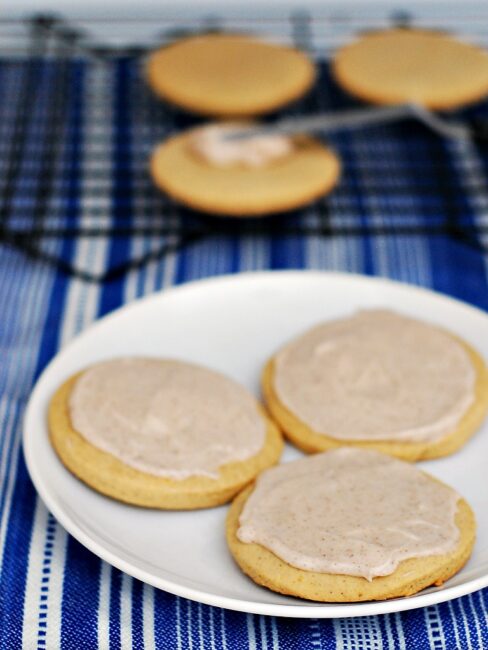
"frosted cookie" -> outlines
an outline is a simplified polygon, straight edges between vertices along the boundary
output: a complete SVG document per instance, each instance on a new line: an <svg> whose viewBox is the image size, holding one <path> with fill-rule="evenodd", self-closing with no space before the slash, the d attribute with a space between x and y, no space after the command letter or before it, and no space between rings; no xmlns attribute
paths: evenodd
<svg viewBox="0 0 488 650"><path fill-rule="evenodd" d="M412 465L373 451L343 448L281 465L263 472L253 486L247 488L234 499L227 518L227 540L231 553L241 569L257 583L278 592L321 602L350 602L386 599L411 595L433 584L439 585L460 570L470 556L475 540L476 525L472 509L455 491Z"/></svg>
<svg viewBox="0 0 488 650"><path fill-rule="evenodd" d="M154 52L150 57L147 66L147 76L150 86L157 95L178 106L192 112L203 115L227 117L260 115L277 109L304 95L315 81L315 67L306 55L297 50L265 42L249 36L234 34L208 34L188 38Z"/></svg>
<svg viewBox="0 0 488 650"><path fill-rule="evenodd" d="M376 450L411 461L448 455L463 445L481 424L488 408L488 372L483 360L467 343L439 328L386 310L361 311L351 317L320 324L283 347L267 364L263 371L262 382L265 400L272 415L291 441L306 452L317 452L344 445L352 445Z"/></svg>
<svg viewBox="0 0 488 650"><path fill-rule="evenodd" d="M488 54L480 48L458 40L444 33L418 29L394 29L367 34L338 51L333 62L333 74L338 83L347 91L364 100L379 104L419 103L431 109L454 109L484 98L488 93Z"/></svg>
<svg viewBox="0 0 488 650"><path fill-rule="evenodd" d="M307 137L261 136L238 140L225 140L229 130L235 130L236 126L227 124L202 127L171 137L155 149L150 162L150 171L155 184L162 190L178 201L194 209L211 214L239 217L261 216L294 209L301 207L326 194L334 187L339 178L340 166L338 159L332 151L317 141ZM246 129L241 125L237 125L238 129Z"/></svg>
<svg viewBox="0 0 488 650"><path fill-rule="evenodd" d="M215 371L180 361L143 358L122 358L99 363L72 377L61 386L52 398L49 409L49 428L51 442L58 455L67 468L80 479L103 494L130 504L165 509L190 509L214 506L226 502L253 479L259 472L277 462L282 450L282 440L277 428L267 418L255 399L239 384Z"/></svg>

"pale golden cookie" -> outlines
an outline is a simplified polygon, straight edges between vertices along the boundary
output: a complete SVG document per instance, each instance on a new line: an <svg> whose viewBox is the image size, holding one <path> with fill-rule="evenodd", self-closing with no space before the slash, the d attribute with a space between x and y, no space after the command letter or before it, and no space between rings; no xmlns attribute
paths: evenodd
<svg viewBox="0 0 488 650"><path fill-rule="evenodd" d="M308 91L315 79L315 69L311 61L302 53L297 50L264 42L248 36L235 34L209 34L188 38L154 52L150 57L147 66L147 76L149 84L156 94L176 105L201 115L229 117L258 115L273 111L300 97Z"/></svg>
<svg viewBox="0 0 488 650"><path fill-rule="evenodd" d="M238 540L236 533L239 527L239 516L253 489L251 485L235 498L228 513L226 525L226 533L228 545L235 560L244 573L257 583L274 591L310 600L325 602L355 602L373 600L382 600L411 595L433 584L440 585L461 569L469 558L475 541L476 527L474 514L465 500L459 499L456 517L456 523L460 531L460 537L457 547L453 552L441 555L418 558L412 558L402 561L392 575L373 578L372 582L364 578L347 575L320 573L296 568L282 560L272 552L257 543L244 543Z"/></svg>
<svg viewBox="0 0 488 650"><path fill-rule="evenodd" d="M468 354L476 373L475 392L475 400L463 416L455 430L437 441L430 442L374 441L360 441L340 440L314 431L289 410L279 399L274 389L274 362L271 358L264 368L262 375L262 390L268 409L288 439L295 445L307 453L322 452L342 446L352 446L379 451L410 462L447 456L462 447L477 430L485 418L488 408L488 370L483 360L474 349L461 339L453 336Z"/></svg>
<svg viewBox="0 0 488 650"><path fill-rule="evenodd" d="M488 54L480 48L461 41L444 33L418 29L394 29L367 34L339 50L333 63L333 74L338 83L347 91L364 100L379 104L419 103L431 109L454 109L484 98L488 93Z"/></svg>
<svg viewBox="0 0 488 650"><path fill-rule="evenodd" d="M151 475L129 467L110 454L100 450L89 443L72 427L67 400L80 373L67 380L57 391L50 402L48 417L50 438L54 448L64 465L76 476L88 485L103 494L126 503L142 506L165 509L195 509L216 506L226 502L257 476L263 470L277 463L282 452L283 442L279 431L271 421L267 420L267 431L264 446L258 454L246 460L229 463L221 467L217 479L200 476L177 480Z"/></svg>
<svg viewBox="0 0 488 650"><path fill-rule="evenodd" d="M251 168L239 165L217 167L198 157L191 148L191 139L195 131L191 130L170 138L155 149L150 162L150 171L155 184L162 190L178 201L196 210L212 214L240 217L261 216L299 208L328 193L337 183L340 172L340 163L335 154L316 140L303 137L294 139L294 150L288 155L261 167Z"/></svg>

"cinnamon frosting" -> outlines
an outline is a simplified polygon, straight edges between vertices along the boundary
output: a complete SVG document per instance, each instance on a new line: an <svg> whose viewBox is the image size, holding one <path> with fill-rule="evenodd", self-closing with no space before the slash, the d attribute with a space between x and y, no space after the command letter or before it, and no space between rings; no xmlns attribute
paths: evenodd
<svg viewBox="0 0 488 650"><path fill-rule="evenodd" d="M241 513L237 535L240 542L260 544L292 566L308 571L364 577L369 580L391 574L403 560L447 553L454 550L459 539L459 530L454 520L459 496L455 491L423 473L416 466L373 451L342 447L336 450L315 455L269 469L261 474Z"/></svg>
<svg viewBox="0 0 488 650"><path fill-rule="evenodd" d="M310 330L284 347L274 359L274 390L281 403L315 432L340 440L395 440L409 442L435 441L452 432L473 402L476 373L467 352L457 340L439 328L387 310L360 311L349 318L324 323Z"/></svg>
<svg viewBox="0 0 488 650"><path fill-rule="evenodd" d="M259 452L265 442L266 424L255 399L239 384L217 372L191 364L173 360L162 360L146 358L123 358L98 363L82 373L74 385L69 402L69 409L72 426L92 445L111 454L127 465L143 472L174 479L183 479L193 476L218 477L219 468L229 462L246 460Z"/></svg>
<svg viewBox="0 0 488 650"><path fill-rule="evenodd" d="M243 139L226 139L226 135L237 131L246 131L247 126L226 124L226 125L213 124L195 130L190 142L192 150L203 160L217 167L225 167L238 165L251 168L257 168L265 166L276 160L289 155L293 150L293 143L291 138L283 135L266 135L254 136Z"/></svg>

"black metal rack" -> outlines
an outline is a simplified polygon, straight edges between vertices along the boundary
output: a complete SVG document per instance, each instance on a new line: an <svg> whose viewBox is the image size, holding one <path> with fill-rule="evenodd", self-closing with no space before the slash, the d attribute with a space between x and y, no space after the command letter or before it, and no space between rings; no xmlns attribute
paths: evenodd
<svg viewBox="0 0 488 650"><path fill-rule="evenodd" d="M55 265L65 272L88 281L107 281L165 255L208 237L264 236L383 237L391 235L449 237L479 253L486 251L488 228L488 189L484 165L488 168L488 151L478 151L481 170L468 176L468 187L461 187L456 170L456 144L444 142L415 123L380 126L357 137L343 132L329 139L340 153L344 166L342 183L332 195L294 213L249 220L214 218L198 214L174 203L154 189L147 172L147 159L153 146L170 133L196 123L197 119L179 112L154 98L145 84L142 72L145 52L156 44L119 47L91 40L89 34L54 16L37 16L21 21L0 22L1 29L22 28L23 45L0 49L0 169L0 242L17 248L29 256ZM287 19L288 39L317 58L321 77L311 94L285 111L293 114L346 108L356 103L331 81L326 57L321 57L313 41L314 22L310 15L299 11ZM104 271L72 261L73 245L92 239L127 242ZM167 25L157 39L163 44L188 32L176 25ZM220 30L220 21L213 17L191 29ZM373 210L364 218L365 202L383 201L378 219ZM391 16L392 23L405 25L411 21L406 13L398 12ZM466 114L488 115L487 105L478 105ZM467 208L468 195L476 199L478 209ZM140 240L139 252L133 254L130 244Z"/></svg>

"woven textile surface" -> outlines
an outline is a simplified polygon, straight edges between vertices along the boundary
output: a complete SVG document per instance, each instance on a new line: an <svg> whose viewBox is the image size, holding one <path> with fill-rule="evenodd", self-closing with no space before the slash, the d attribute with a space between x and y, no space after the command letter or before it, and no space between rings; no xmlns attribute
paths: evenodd
<svg viewBox="0 0 488 650"><path fill-rule="evenodd" d="M231 224L202 217L181 209L153 189L147 174L147 152L168 133L192 122L156 102L145 89L137 59L122 58L96 62L73 58L1 61L0 66L0 295L0 564L0 648L147 648L285 649L488 648L488 589L441 605L398 614L331 621L279 619L236 613L194 603L148 587L104 563L65 533L39 500L27 473L20 445L24 407L36 378L59 349L97 318L138 297L199 278L244 271L287 268L349 271L382 276L432 288L487 310L488 146L467 142L445 142L411 121L330 137L344 164L342 183L332 195L302 211L255 223ZM289 112L337 109L355 104L335 87L324 65L317 90ZM114 269L102 282L88 282L82 275L101 276ZM469 113L488 117L488 106L479 105ZM74 265L78 276L65 272ZM132 259L140 261L127 271Z"/></svg>

